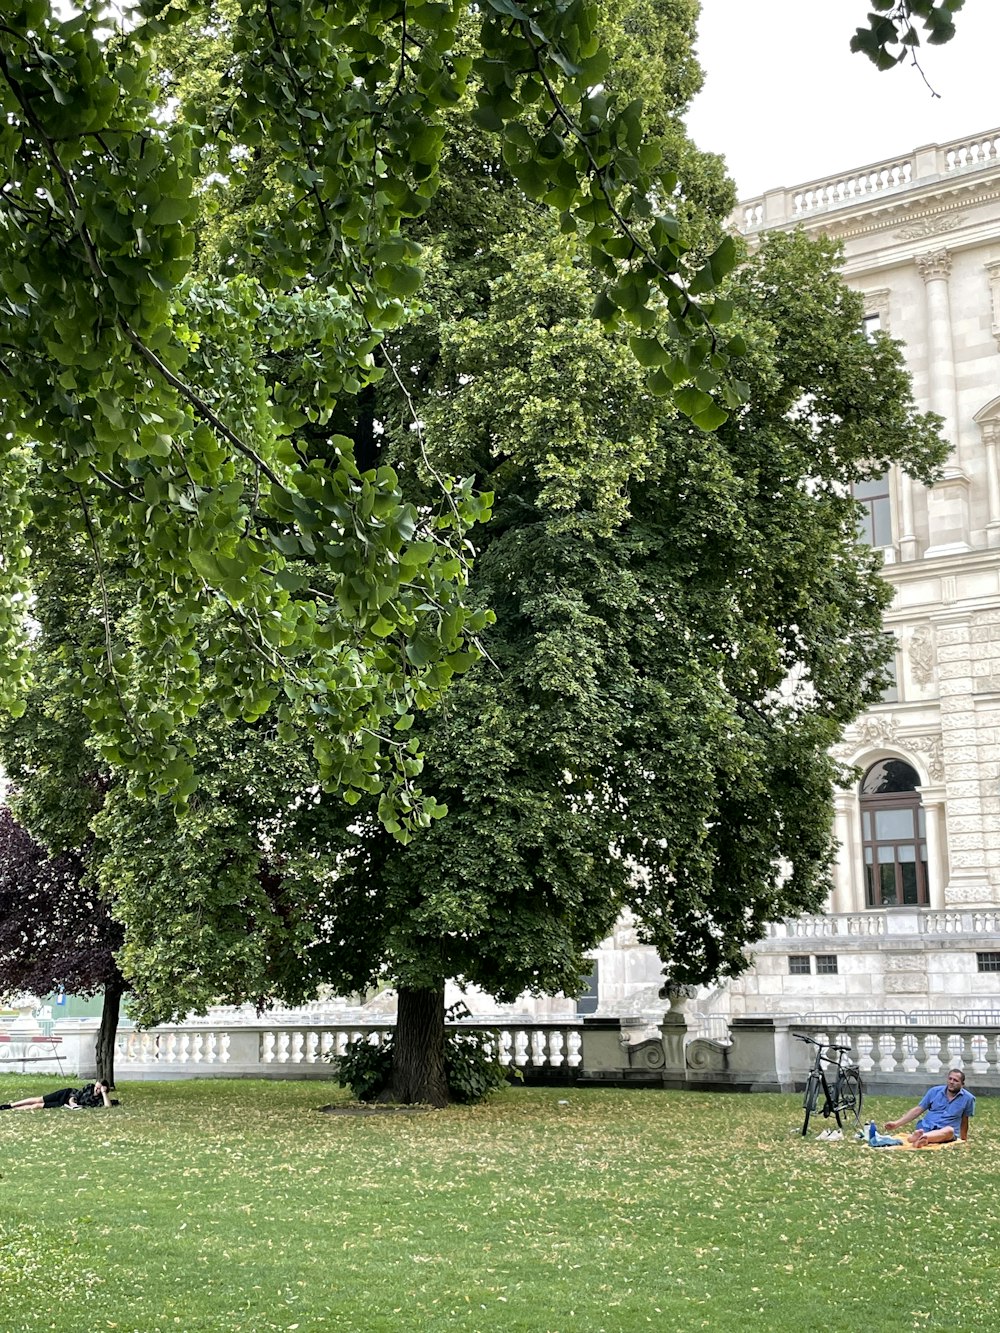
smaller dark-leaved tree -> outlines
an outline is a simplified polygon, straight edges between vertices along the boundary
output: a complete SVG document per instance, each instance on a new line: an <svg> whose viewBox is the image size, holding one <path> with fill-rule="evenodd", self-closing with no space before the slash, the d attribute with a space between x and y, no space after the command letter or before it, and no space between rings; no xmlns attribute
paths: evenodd
<svg viewBox="0 0 1000 1333"><path fill-rule="evenodd" d="M114 1083L114 1050L120 1002L127 986L114 958L123 941L122 929L109 916L95 889L89 883L85 850L68 852L52 857L16 822L9 808L0 808L0 993L9 995L19 991L42 995L62 987L78 995L91 996L103 991L103 1010L96 1051L97 1077Z"/></svg>

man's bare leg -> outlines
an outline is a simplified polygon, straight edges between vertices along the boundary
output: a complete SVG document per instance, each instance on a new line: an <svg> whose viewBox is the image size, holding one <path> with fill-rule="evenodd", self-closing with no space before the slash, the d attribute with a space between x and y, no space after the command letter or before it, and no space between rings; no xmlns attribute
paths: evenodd
<svg viewBox="0 0 1000 1333"><path fill-rule="evenodd" d="M910 1146L916 1148L927 1146L931 1144L951 1142L955 1137L954 1131L949 1127L929 1131L917 1130L909 1135Z"/></svg>

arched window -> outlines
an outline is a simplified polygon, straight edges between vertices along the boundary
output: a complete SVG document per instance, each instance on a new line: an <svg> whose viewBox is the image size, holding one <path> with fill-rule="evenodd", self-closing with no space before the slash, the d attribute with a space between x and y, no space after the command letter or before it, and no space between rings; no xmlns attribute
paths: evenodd
<svg viewBox="0 0 1000 1333"><path fill-rule="evenodd" d="M900 759L884 759L870 767L861 782L860 795L867 906L922 905L928 902L925 815L917 788L921 779L912 766Z"/></svg>

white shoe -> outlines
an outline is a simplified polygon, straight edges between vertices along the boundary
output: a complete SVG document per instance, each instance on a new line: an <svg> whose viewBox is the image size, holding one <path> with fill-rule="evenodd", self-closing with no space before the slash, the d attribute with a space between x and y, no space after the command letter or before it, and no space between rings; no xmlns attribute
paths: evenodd
<svg viewBox="0 0 1000 1333"><path fill-rule="evenodd" d="M820 1132L817 1136L817 1140L822 1141L826 1141L830 1139L833 1131L827 1129Z"/></svg>
<svg viewBox="0 0 1000 1333"><path fill-rule="evenodd" d="M836 1141L843 1140L843 1133L839 1130L831 1130L827 1135L827 1141Z"/></svg>

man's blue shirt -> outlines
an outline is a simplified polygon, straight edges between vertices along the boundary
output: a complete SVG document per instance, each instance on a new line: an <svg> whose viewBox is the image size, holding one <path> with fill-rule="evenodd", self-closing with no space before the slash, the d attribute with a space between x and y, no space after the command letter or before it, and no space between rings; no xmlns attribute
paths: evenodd
<svg viewBox="0 0 1000 1333"><path fill-rule="evenodd" d="M925 1131L949 1127L959 1136L963 1117L967 1115L971 1118L974 1114L975 1097L964 1088L951 1100L947 1095L946 1085L937 1085L928 1091L919 1104L926 1112L917 1122L916 1127Z"/></svg>

